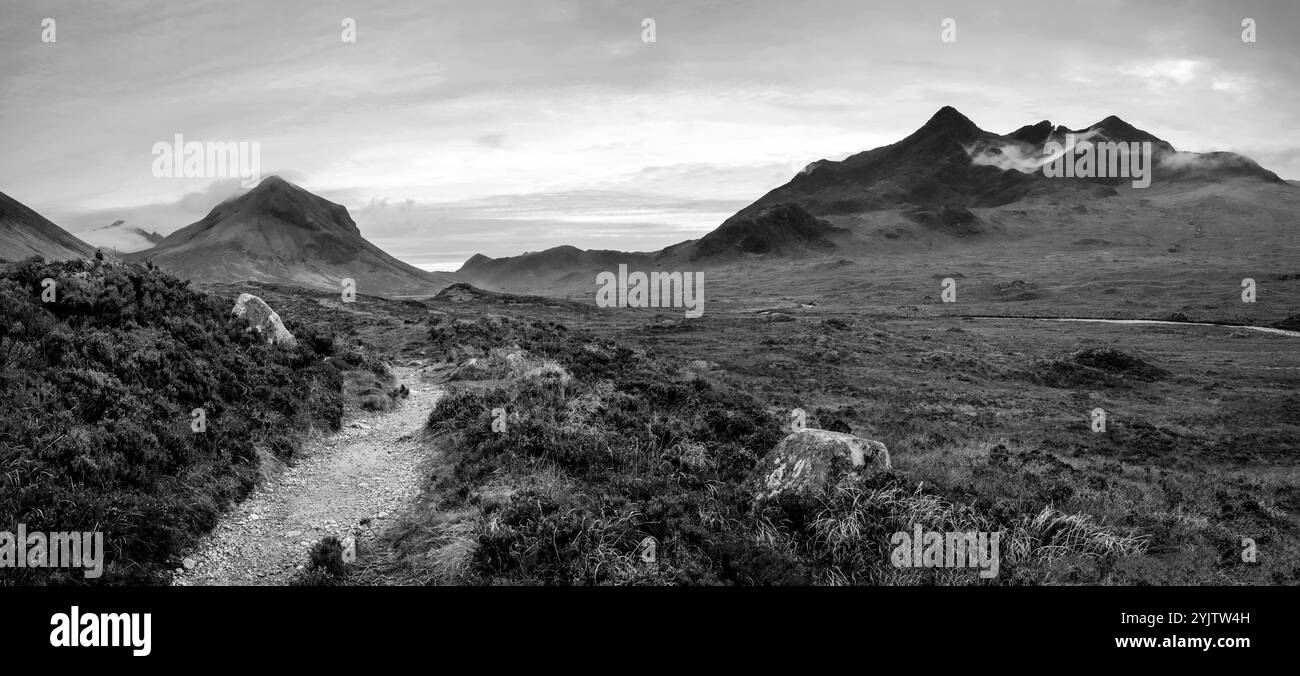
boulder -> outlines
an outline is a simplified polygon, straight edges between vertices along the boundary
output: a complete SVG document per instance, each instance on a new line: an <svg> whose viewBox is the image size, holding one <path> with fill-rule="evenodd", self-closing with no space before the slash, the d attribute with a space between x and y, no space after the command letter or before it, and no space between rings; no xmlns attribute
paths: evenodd
<svg viewBox="0 0 1300 676"><path fill-rule="evenodd" d="M296 341L295 337L285 328L279 315L275 312L260 298L251 294L244 293L239 296L231 314L236 317L246 317L253 329L265 337L267 341L279 345L294 345Z"/></svg>
<svg viewBox="0 0 1300 676"><path fill-rule="evenodd" d="M839 485L866 477L868 473L888 470L892 467L888 450L882 442L861 438L851 434L808 428L785 437L757 466L752 482L755 499L762 500L792 493L815 494L827 492Z"/></svg>

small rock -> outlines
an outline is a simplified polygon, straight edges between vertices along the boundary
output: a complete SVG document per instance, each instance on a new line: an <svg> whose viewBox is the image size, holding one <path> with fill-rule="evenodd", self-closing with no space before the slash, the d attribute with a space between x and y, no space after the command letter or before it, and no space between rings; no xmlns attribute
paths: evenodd
<svg viewBox="0 0 1300 676"><path fill-rule="evenodd" d="M298 530L288 531L284 533L284 536L289 538L298 537L302 535L302 531Z"/></svg>
<svg viewBox="0 0 1300 676"><path fill-rule="evenodd" d="M190 558L186 558L182 560L182 565L185 570L191 570L196 567L197 563L194 559Z"/></svg>
<svg viewBox="0 0 1300 676"><path fill-rule="evenodd" d="M389 513L385 512L381 512L379 513L378 513L376 518L381 519L387 518Z"/></svg>

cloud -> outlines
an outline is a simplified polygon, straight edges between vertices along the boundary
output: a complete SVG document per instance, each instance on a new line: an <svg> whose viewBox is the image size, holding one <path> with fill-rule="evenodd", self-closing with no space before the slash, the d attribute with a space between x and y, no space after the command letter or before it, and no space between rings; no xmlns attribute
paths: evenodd
<svg viewBox="0 0 1300 676"><path fill-rule="evenodd" d="M1126 66L1120 69L1121 73L1144 80L1152 87L1160 88L1171 84L1186 85L1196 80L1199 74L1204 68L1204 63L1191 59L1168 59L1153 62L1143 63Z"/></svg>

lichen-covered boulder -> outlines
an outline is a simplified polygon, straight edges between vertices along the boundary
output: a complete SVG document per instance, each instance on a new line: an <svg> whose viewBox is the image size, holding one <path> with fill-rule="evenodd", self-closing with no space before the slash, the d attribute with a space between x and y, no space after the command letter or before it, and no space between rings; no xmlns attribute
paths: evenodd
<svg viewBox="0 0 1300 676"><path fill-rule="evenodd" d="M773 498L785 494L821 494L847 482L851 483L872 473L891 469L891 462L887 447L882 442L861 438L851 434L809 428L789 435L770 451L759 464L752 479L752 488L756 499L761 500Z"/></svg>
<svg viewBox="0 0 1300 676"><path fill-rule="evenodd" d="M285 327L280 317L260 298L251 294L244 293L239 296L231 314L236 317L246 317L252 327L270 342L279 345L296 345L296 339Z"/></svg>

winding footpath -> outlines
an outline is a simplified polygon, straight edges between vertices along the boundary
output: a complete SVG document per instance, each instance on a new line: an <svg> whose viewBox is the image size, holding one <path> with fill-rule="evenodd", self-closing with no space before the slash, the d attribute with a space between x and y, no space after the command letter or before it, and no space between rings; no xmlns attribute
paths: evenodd
<svg viewBox="0 0 1300 676"><path fill-rule="evenodd" d="M410 395L389 412L362 415L346 423L340 432L315 442L299 456L299 460L223 516L218 526L185 557L185 568L178 568L173 584L183 586L216 585L286 585L306 562L311 545L330 534L343 540L356 533L363 550L400 514L411 506L422 484L421 461L428 457L419 442L428 414L444 392L441 388L415 384L413 368L399 367L393 371L410 390Z"/></svg>

